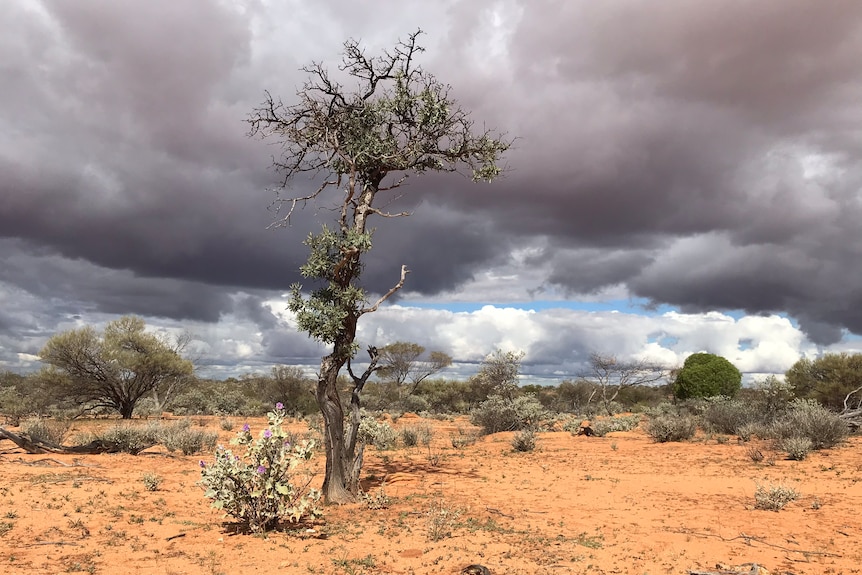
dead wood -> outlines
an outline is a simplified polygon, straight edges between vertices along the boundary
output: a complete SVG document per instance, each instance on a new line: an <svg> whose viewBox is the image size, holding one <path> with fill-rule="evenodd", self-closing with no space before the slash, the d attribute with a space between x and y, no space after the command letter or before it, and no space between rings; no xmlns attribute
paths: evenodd
<svg viewBox="0 0 862 575"><path fill-rule="evenodd" d="M768 571L756 563L745 563L738 567L728 567L720 565L716 566L717 570L712 571L688 570L689 575L768 575Z"/></svg>
<svg viewBox="0 0 862 575"><path fill-rule="evenodd" d="M85 445L73 446L65 446L42 440L30 438L25 434L16 434L0 426L0 439L8 439L14 443L20 448L31 454L90 454L117 453L121 451L120 446L115 443L102 440L95 440Z"/></svg>

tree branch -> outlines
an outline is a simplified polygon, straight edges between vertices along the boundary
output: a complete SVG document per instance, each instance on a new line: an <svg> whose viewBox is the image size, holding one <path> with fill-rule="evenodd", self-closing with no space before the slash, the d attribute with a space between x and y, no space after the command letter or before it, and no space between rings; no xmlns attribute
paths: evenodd
<svg viewBox="0 0 862 575"><path fill-rule="evenodd" d="M370 308L364 308L359 311L359 315L363 315L367 313L372 313L376 311L382 303L403 287L406 277L409 272L405 265L402 265L401 270L400 280Z"/></svg>

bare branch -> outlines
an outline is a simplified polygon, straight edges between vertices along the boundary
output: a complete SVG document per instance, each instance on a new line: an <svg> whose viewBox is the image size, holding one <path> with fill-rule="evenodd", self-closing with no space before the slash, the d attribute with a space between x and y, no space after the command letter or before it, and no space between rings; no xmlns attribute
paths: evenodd
<svg viewBox="0 0 862 575"><path fill-rule="evenodd" d="M402 265L401 270L400 280L370 308L364 308L359 311L360 315L375 312L379 307L383 303L404 286L406 277L409 272L405 265Z"/></svg>

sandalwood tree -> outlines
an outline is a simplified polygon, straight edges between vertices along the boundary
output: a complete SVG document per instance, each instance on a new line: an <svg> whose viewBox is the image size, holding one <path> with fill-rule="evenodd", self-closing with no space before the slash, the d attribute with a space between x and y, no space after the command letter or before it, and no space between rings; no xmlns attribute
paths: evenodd
<svg viewBox="0 0 862 575"><path fill-rule="evenodd" d="M404 264L390 290L371 301L360 281L364 257L372 248L372 232L368 220L410 215L386 211L384 206L393 200L392 191L401 187L412 173L469 171L475 181L491 181L502 172L498 162L511 143L486 129L477 130L470 117L449 94L449 87L421 68L415 60L424 50L417 42L421 29L378 56L369 56L357 40L346 41L339 72L332 73L319 61L303 68L309 77L297 94L298 102L288 105L266 93L266 101L250 115L251 134L278 140L282 152L273 165L283 175L281 190L302 174L318 179L309 192L279 193L273 205L281 212L274 225L288 225L296 208L334 194L335 221L304 240L311 254L300 270L303 277L316 281L310 294L295 284L289 308L296 314L297 325L313 338L332 347L321 360L315 395L324 419L326 463L323 493L327 502L349 502L357 497L363 446L357 445L360 393L369 376L377 369L378 351L369 347L370 365L360 377L352 373L351 420L345 431L344 412L337 390L337 376L357 351L356 333L359 317L374 311L404 285L408 270Z"/></svg>

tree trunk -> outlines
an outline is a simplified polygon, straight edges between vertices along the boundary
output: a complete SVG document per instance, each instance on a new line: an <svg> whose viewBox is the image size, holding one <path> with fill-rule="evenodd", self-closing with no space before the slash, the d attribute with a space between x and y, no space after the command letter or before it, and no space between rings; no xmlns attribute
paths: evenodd
<svg viewBox="0 0 862 575"><path fill-rule="evenodd" d="M336 349L333 353L323 358L316 391L316 396L324 421L324 446L326 458L325 477L321 492L326 503L347 503L355 501L355 495L349 488L344 429L344 414L337 388L337 378L344 361L339 361Z"/></svg>
<svg viewBox="0 0 862 575"><path fill-rule="evenodd" d="M136 402L125 400L120 403L119 409L122 419L131 419L134 411L135 403Z"/></svg>

